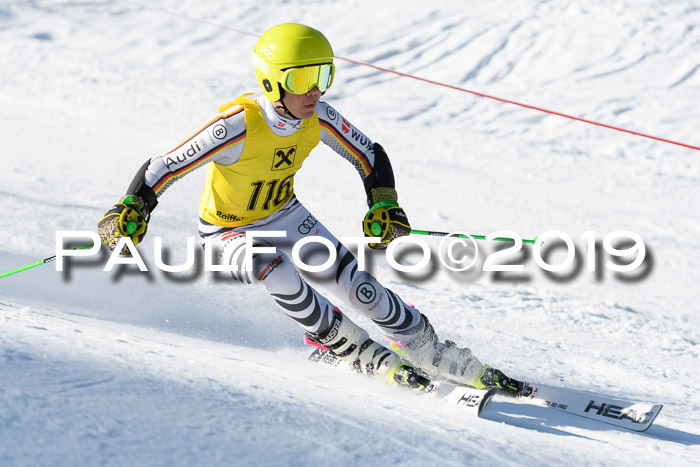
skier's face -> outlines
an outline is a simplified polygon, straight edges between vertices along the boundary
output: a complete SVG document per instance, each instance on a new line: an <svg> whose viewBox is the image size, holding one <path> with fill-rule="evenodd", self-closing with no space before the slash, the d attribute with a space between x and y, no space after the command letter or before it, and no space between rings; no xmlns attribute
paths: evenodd
<svg viewBox="0 0 700 467"><path fill-rule="evenodd" d="M302 119L307 119L312 117L314 113L322 93L317 87L313 87L311 90L304 94L294 94L286 91L283 99L286 106L293 115Z"/></svg>

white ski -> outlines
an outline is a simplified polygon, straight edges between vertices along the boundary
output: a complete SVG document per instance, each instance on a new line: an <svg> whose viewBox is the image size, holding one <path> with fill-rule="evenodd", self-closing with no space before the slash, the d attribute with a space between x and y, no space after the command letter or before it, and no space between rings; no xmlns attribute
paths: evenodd
<svg viewBox="0 0 700 467"><path fill-rule="evenodd" d="M663 406L659 404L627 402L600 395L583 393L572 390L530 383L525 383L524 395L517 397L501 396L509 401L541 406L638 432L646 431L653 423ZM482 390L433 380L424 393L439 398L468 410L473 415L479 416L486 405L493 396L498 394L498 389ZM308 358L313 361L337 366L343 361L325 349L320 347L308 340L308 344L316 346Z"/></svg>
<svg viewBox="0 0 700 467"><path fill-rule="evenodd" d="M513 400L517 402L542 406L639 432L647 431L663 407L661 404L627 402L600 395L583 393L571 390L530 383L526 383L525 395Z"/></svg>
<svg viewBox="0 0 700 467"><path fill-rule="evenodd" d="M498 391L496 388L488 389L478 389L467 387L453 385L448 383L433 381L429 385L425 390L419 393L425 395L443 400L448 403L459 406L472 416L479 416L486 405ZM315 362L321 362L334 366L338 366L342 361L326 349L316 347L309 356L308 359Z"/></svg>
<svg viewBox="0 0 700 467"><path fill-rule="evenodd" d="M445 401L446 403L455 405L467 410L473 415L480 416L484 408L488 403L498 392L497 388L485 389L477 389L468 387L452 385L448 383L433 381L431 390L426 391L428 396L435 397Z"/></svg>

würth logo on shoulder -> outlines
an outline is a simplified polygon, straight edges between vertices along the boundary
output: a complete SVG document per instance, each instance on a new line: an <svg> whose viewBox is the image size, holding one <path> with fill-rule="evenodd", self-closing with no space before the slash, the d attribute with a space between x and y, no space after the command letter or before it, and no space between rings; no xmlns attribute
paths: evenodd
<svg viewBox="0 0 700 467"><path fill-rule="evenodd" d="M272 170L281 170L289 168L294 165L294 159L296 152L296 146L291 146L293 147L275 149L272 166Z"/></svg>

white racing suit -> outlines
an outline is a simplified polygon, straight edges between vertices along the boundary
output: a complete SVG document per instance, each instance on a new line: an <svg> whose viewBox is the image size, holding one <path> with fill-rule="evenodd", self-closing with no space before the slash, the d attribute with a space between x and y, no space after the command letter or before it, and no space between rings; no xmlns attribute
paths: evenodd
<svg viewBox="0 0 700 467"><path fill-rule="evenodd" d="M234 278L247 283L258 283L262 285L286 314L298 322L303 329L313 334L324 331L330 326L334 305L304 280L292 260L292 249L299 240L309 236L318 236L329 240L335 252L336 259L325 271L304 273L307 277L347 303L360 313L373 319L386 335L394 340L401 341L400 333L414 328L420 321L419 311L404 302L393 292L385 288L367 272L358 270L358 261L351 252L294 197L281 209L267 218L250 225L231 228L223 228L200 222L200 235L213 250L215 259L219 264L232 265ZM246 270L246 232L281 231L287 232L285 238L257 237L252 243L257 247L275 247L275 253L252 253L252 270ZM324 265L331 256L327 246L314 242L300 248L300 259L308 266Z"/></svg>
<svg viewBox="0 0 700 467"><path fill-rule="evenodd" d="M357 259L303 205L293 193L294 175L316 145L321 141L354 165L363 181L370 206L375 189L394 188L393 172L386 153L325 102L319 102L313 118L302 120L288 120L278 115L269 100L260 94L256 99L244 95L219 109L220 113L172 151L151 159L141 167L127 192L144 198L151 213L162 193L175 181L199 167L208 166L207 180L200 203L199 233L221 264L231 265L235 279L262 285L284 312L312 335L331 334L340 320L333 318L335 306L306 282L292 261L292 249L299 240L309 236L318 236L327 240L336 253L334 262L324 271L304 274L377 324L386 336L399 345L421 365L433 367L437 373L455 375L468 384L479 376L482 366L470 351L440 342L426 318L366 272L358 270ZM301 248L301 259L308 266L324 265L329 257L328 247L314 243ZM275 253L246 251L246 236L259 231L285 231L286 237L257 238L253 244L259 247L275 247ZM252 258L252 268L247 270L244 265L249 254Z"/></svg>

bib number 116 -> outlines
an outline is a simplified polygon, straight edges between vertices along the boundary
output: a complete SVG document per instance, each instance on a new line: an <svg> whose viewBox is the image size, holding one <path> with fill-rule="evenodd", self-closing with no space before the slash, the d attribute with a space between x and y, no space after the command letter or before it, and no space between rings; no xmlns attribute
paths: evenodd
<svg viewBox="0 0 700 467"><path fill-rule="evenodd" d="M266 211L273 207L275 207L288 200L292 190L292 186L293 174L283 179L261 180L250 183L253 189L247 208L248 212L256 210L262 194L264 191L264 200L261 209Z"/></svg>

